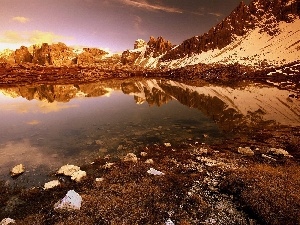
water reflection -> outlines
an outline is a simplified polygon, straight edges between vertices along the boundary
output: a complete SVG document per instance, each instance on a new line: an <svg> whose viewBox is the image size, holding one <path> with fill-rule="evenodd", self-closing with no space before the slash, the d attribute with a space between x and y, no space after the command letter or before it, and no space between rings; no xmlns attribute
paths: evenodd
<svg viewBox="0 0 300 225"><path fill-rule="evenodd" d="M129 80L109 80L97 83L74 85L40 85L28 87L24 86L0 88L0 112L1 120L0 143L0 179L8 179L8 172L10 167L19 163L25 163L29 171L39 171L38 174L46 174L65 163L73 163L80 164L89 162L98 156L109 154L123 155L147 144L170 142L174 144L189 140L201 142L212 142L220 139L234 131L258 126L275 125L300 126L300 105L298 100L289 98L290 91L254 84L242 84L234 87L226 87L213 85L201 86L193 86L169 80L156 80L133 79ZM208 134L210 138L204 138L202 134ZM26 175L19 178L25 180Z"/></svg>

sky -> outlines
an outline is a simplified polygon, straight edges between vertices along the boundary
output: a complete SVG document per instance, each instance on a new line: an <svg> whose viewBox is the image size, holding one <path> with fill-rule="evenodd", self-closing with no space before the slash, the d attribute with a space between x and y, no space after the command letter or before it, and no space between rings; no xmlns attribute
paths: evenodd
<svg viewBox="0 0 300 225"><path fill-rule="evenodd" d="M140 39L148 41L150 36L156 37L161 36L168 40L173 44L179 44L186 39L207 32L210 28L218 23L227 16L238 6L240 0L123 0L0 0L0 50L7 48L15 49L22 45L29 46L33 44L63 42L70 46L81 46L102 48L114 52L120 52L128 49L132 49L135 40ZM243 0L247 5L252 0Z"/></svg>

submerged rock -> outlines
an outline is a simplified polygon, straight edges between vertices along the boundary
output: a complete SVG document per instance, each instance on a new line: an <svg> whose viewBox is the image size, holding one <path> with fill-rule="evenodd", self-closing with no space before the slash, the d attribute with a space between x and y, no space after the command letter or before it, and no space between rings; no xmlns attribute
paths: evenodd
<svg viewBox="0 0 300 225"><path fill-rule="evenodd" d="M55 210L65 210L69 211L76 210L80 210L82 199L82 198L78 193L73 190L71 190L67 192L66 196L55 204L54 207Z"/></svg>
<svg viewBox="0 0 300 225"><path fill-rule="evenodd" d="M10 218L3 218L5 219L1 220L0 225L6 225L10 224L15 223L15 220L14 220Z"/></svg>
<svg viewBox="0 0 300 225"><path fill-rule="evenodd" d="M25 168L23 164L18 164L20 165L17 165L11 169L10 173L11 175L11 177L15 177L20 175L24 173L25 172Z"/></svg>
<svg viewBox="0 0 300 225"><path fill-rule="evenodd" d="M164 173L153 168L150 168L147 172L148 174L161 176L162 175L166 175Z"/></svg>
<svg viewBox="0 0 300 225"><path fill-rule="evenodd" d="M238 149L238 153L249 156L253 156L254 155L254 151L252 151L250 147L244 147L246 148L240 147Z"/></svg>
<svg viewBox="0 0 300 225"><path fill-rule="evenodd" d="M59 180L53 180L44 184L44 190L53 188L60 185L60 184Z"/></svg>

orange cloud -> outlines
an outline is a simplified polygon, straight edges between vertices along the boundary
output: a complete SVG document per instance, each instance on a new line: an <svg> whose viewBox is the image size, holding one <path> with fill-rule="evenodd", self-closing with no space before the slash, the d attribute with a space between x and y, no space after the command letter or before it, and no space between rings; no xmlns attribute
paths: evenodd
<svg viewBox="0 0 300 225"><path fill-rule="evenodd" d="M70 40L74 38L70 37L66 37L61 35L58 35L52 32L46 32L37 30L29 32L22 32L14 31L8 30L10 31L6 31L1 34L0 35L0 43L17 44L23 45L34 44L48 43L51 44L57 42L63 42L66 40Z"/></svg>
<svg viewBox="0 0 300 225"><path fill-rule="evenodd" d="M18 17L13 17L12 20L18 22L22 23L26 23L30 21L30 19L29 18L17 16Z"/></svg>
<svg viewBox="0 0 300 225"><path fill-rule="evenodd" d="M140 8L151 11L162 11L170 13L183 13L183 11L177 8L165 6L163 5L154 4L150 3L145 0L135 1L137 0L120 0L121 2L121 3L135 7Z"/></svg>

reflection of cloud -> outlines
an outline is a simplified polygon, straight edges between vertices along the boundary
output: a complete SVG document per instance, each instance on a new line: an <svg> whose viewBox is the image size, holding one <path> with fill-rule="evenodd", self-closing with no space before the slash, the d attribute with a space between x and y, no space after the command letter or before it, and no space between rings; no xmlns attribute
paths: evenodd
<svg viewBox="0 0 300 225"><path fill-rule="evenodd" d="M40 123L41 122L37 120L33 120L28 122L25 124L32 125L36 125Z"/></svg>
<svg viewBox="0 0 300 225"><path fill-rule="evenodd" d="M37 30L28 32L21 32L9 30L8 31L4 31L0 36L0 42L5 43L13 44L17 44L17 43L21 45L24 44L24 45L29 44L37 44L46 43L53 44L51 43L72 39L71 37L67 37L55 34L56 33L50 32L45 32Z"/></svg>
<svg viewBox="0 0 300 225"><path fill-rule="evenodd" d="M42 102L38 101L32 102L25 101L25 102L12 103L8 102L5 103L0 105L1 110L18 112L19 113L23 114L24 113L43 113L45 114L53 112L57 112L61 111L65 109L74 108L78 107L78 105L67 103L54 102L50 103L46 102Z"/></svg>
<svg viewBox="0 0 300 225"><path fill-rule="evenodd" d="M37 106L39 111L39 112L46 113L54 112L58 112L62 110L72 108L76 108L80 106L74 104L72 105L68 103L64 103L54 102L50 103L46 102L38 102Z"/></svg>
<svg viewBox="0 0 300 225"><path fill-rule="evenodd" d="M141 1L133 0L118 0L122 3L126 5L127 5L139 8L150 11L161 11L171 13L182 13L182 10L178 9L179 8L169 7L167 6L154 4L150 3L146 0L139 0Z"/></svg>
<svg viewBox="0 0 300 225"><path fill-rule="evenodd" d="M22 23L26 23L30 21L30 19L29 18L17 16L18 17L13 17L12 20L15 21Z"/></svg>

